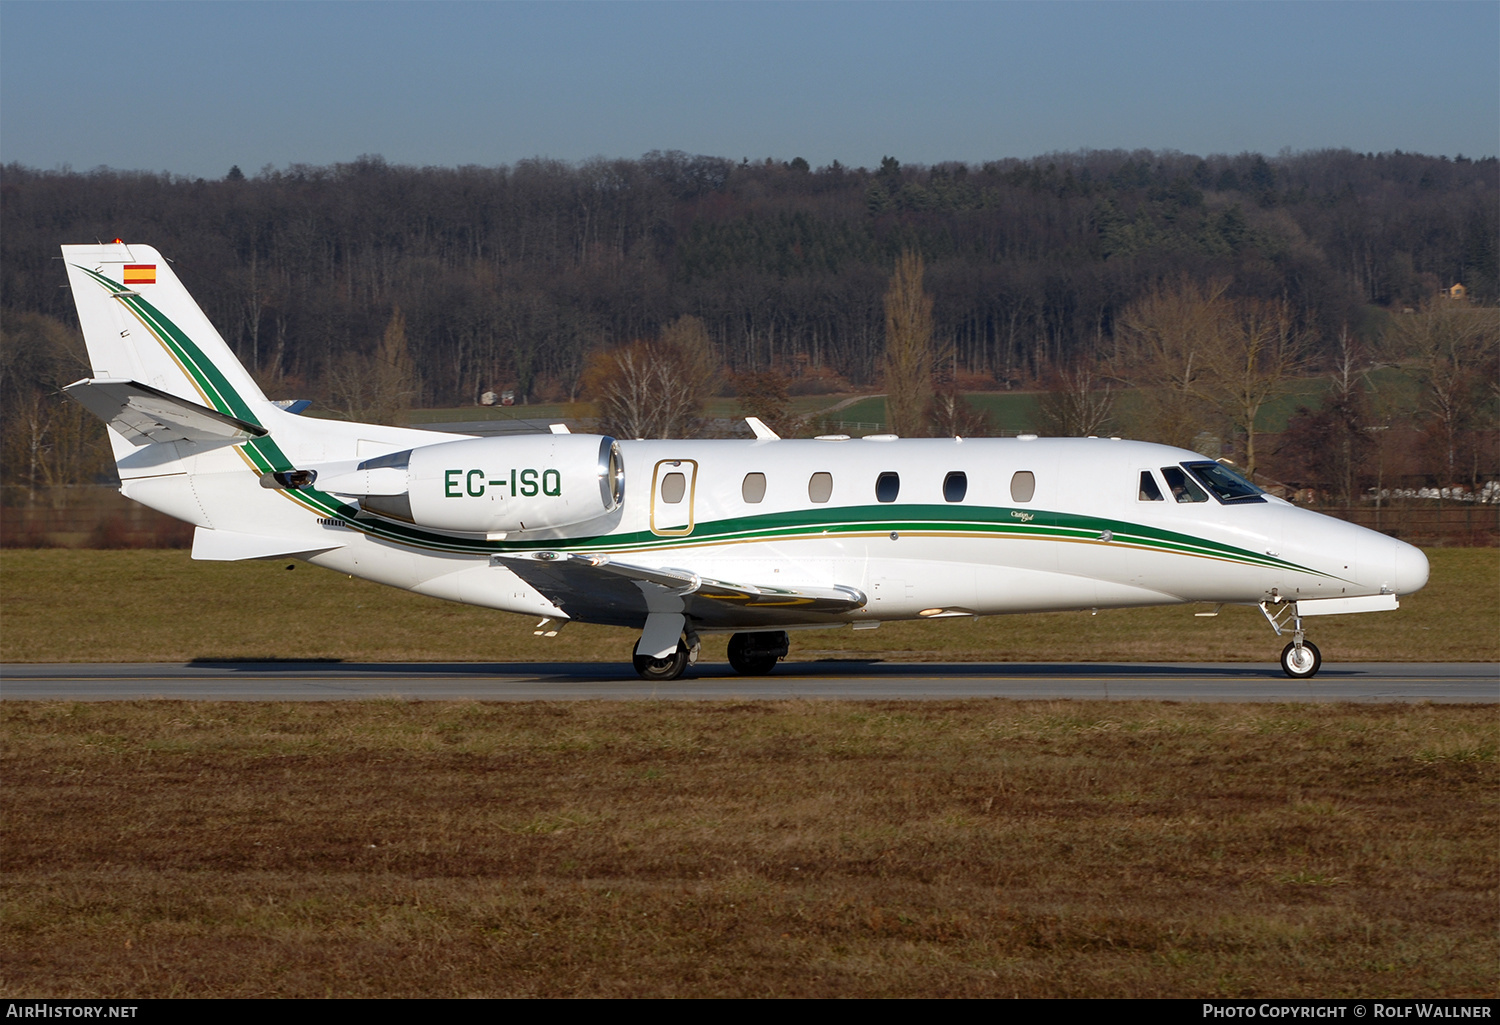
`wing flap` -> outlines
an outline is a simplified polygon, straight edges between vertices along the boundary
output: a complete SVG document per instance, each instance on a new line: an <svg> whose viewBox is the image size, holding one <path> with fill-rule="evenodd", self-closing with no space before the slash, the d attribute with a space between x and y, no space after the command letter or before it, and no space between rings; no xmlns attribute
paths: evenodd
<svg viewBox="0 0 1500 1025"><path fill-rule="evenodd" d="M131 380L97 378L81 380L67 386L62 390L136 445L175 441L216 442L236 444L268 434L264 427L232 417L186 399Z"/></svg>
<svg viewBox="0 0 1500 1025"><path fill-rule="evenodd" d="M863 592L854 587L766 586L709 579L686 569L648 567L621 562L606 554L580 554L561 552L494 554L491 563L507 567L561 608L583 618L598 618L601 610L630 619L653 612L681 611L706 625L772 624L815 621L821 616L842 614L865 606L867 599Z"/></svg>

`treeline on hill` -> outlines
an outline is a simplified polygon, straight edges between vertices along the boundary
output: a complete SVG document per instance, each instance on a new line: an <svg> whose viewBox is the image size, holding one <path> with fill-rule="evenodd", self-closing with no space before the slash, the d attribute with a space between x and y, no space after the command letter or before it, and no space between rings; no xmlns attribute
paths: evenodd
<svg viewBox="0 0 1500 1025"><path fill-rule="evenodd" d="M513 389L522 400L575 400L600 353L660 337L674 325L699 325L719 366L746 381L769 369L810 391L819 380L878 385L885 365L886 293L903 253L922 259L933 334L949 372L969 388L1031 386L1122 355L1126 313L1190 282L1241 310L1276 309L1313 359L1333 363L1350 339L1377 335L1372 308L1419 308L1441 289L1461 282L1474 302L1493 305L1500 290L1500 165L1497 160L1323 151L1266 158L1113 151L967 165L909 166L888 157L874 170L652 152L638 160L524 161L508 167L415 168L370 157L328 167L294 166L208 180L142 172L0 169L0 285L7 340L3 366L7 421L77 373L77 345L62 336L75 317L56 257L59 243L123 237L162 249L224 337L275 397L311 397L337 409L395 324L403 321L420 405L470 405L488 390ZM14 480L26 446L7 445L6 475Z"/></svg>

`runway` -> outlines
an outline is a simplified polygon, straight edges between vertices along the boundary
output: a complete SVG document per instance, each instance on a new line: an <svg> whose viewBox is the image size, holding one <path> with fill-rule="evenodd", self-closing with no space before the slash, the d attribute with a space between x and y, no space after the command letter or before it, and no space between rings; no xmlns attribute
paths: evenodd
<svg viewBox="0 0 1500 1025"><path fill-rule="evenodd" d="M349 700L359 699L528 701L543 700L771 700L800 699L882 700L995 698L1073 700L1164 700L1194 702L1500 703L1500 667L1491 663L1355 663L1326 665L1312 681L1291 681L1276 664L983 663L946 664L831 661L782 663L769 677L739 677L725 663L704 663L673 683L647 683L623 663L470 664L466 663L204 662L169 664L7 664L0 667L0 700L123 700L150 699L256 701Z"/></svg>

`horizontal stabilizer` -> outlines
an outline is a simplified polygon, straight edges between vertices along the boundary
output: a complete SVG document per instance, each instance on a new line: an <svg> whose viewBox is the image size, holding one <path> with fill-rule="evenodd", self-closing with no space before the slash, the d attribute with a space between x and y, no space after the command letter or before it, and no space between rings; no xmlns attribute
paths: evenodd
<svg viewBox="0 0 1500 1025"><path fill-rule="evenodd" d="M491 561L510 569L564 611L570 603L594 608L604 602L623 620L653 612L682 611L706 627L743 622L746 612L763 617L768 625L810 621L820 615L845 613L865 606L867 598L859 589L840 585L832 587L770 586L728 582L703 577L685 569L645 567L616 561L610 555L555 552L496 554Z"/></svg>
<svg viewBox="0 0 1500 1025"><path fill-rule="evenodd" d="M200 404L134 381L117 379L85 379L66 386L64 391L134 444L180 441L238 443L267 435L265 428L216 411Z"/></svg>
<svg viewBox="0 0 1500 1025"><path fill-rule="evenodd" d="M342 548L346 543L342 540L333 540L328 544L306 538L265 536L199 527L195 528L192 559L206 561L233 561L276 558L311 554Z"/></svg>

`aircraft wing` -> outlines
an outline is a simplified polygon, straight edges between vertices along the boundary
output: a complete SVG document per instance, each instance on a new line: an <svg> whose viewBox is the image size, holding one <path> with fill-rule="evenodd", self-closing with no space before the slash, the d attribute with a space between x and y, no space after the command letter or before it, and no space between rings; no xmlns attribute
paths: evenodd
<svg viewBox="0 0 1500 1025"><path fill-rule="evenodd" d="M149 443L185 440L234 444L267 435L266 428L227 415L186 399L134 381L98 378L80 380L64 387L64 391L138 446Z"/></svg>
<svg viewBox="0 0 1500 1025"><path fill-rule="evenodd" d="M651 613L680 612L706 627L771 626L818 621L823 615L845 613L865 606L866 595L854 587L786 587L727 582L708 578L684 569L643 567L619 561L609 555L544 551L540 552L492 555L492 563L510 569L566 613L591 620L636 625Z"/></svg>

